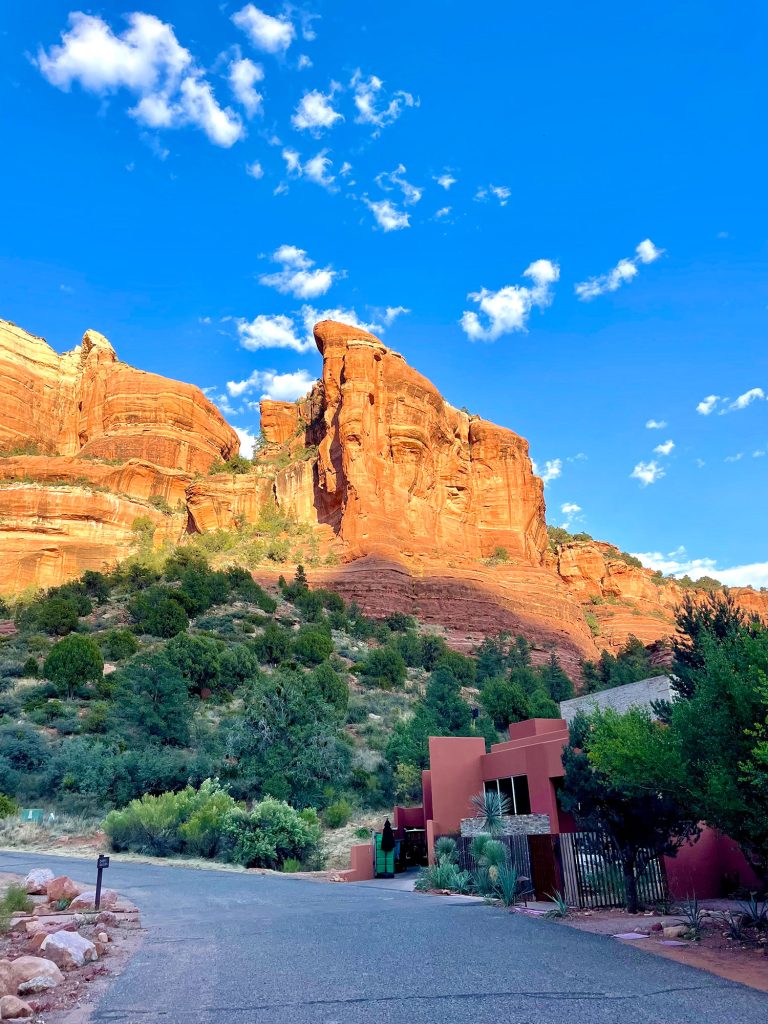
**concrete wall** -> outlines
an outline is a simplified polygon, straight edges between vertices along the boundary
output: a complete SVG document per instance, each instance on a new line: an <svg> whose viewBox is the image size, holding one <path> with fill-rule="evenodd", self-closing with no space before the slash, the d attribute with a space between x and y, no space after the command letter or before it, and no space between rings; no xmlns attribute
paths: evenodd
<svg viewBox="0 0 768 1024"><path fill-rule="evenodd" d="M672 693L669 677L664 674L591 694L583 695L560 703L560 708L563 719L569 724L578 713L589 713L596 708L604 709L609 707L622 714L632 707L642 707L651 709L651 702L659 700L672 700Z"/></svg>

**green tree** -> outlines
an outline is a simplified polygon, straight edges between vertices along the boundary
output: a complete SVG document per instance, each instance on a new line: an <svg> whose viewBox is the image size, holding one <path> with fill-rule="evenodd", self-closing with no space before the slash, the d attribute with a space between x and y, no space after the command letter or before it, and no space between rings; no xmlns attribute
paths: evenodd
<svg viewBox="0 0 768 1024"><path fill-rule="evenodd" d="M129 603L129 610L136 622L138 629L143 633L164 638L170 638L186 630L189 623L188 614L176 598L177 592L161 586L153 586L136 595Z"/></svg>
<svg viewBox="0 0 768 1024"><path fill-rule="evenodd" d="M697 830L698 818L682 795L669 791L663 792L648 786L643 774L626 773L620 781L609 771L604 771L601 752L607 748L615 755L627 743L637 743L639 736L664 743L663 727L652 721L648 713L641 709L632 709L622 717L611 709L602 712L598 709L589 716L578 716L571 722L569 743L563 751L564 783L559 795L562 808L573 814L581 829L596 832L596 852L600 852L600 835L607 836L620 858L627 911L635 914L639 908L637 881L647 866L648 854L672 856ZM664 764L674 764L674 759L665 754Z"/></svg>
<svg viewBox="0 0 768 1024"><path fill-rule="evenodd" d="M170 662L175 665L187 681L190 690L199 694L203 689L214 690L219 682L221 667L219 646L215 641L205 637L193 636L185 632L171 639L166 646L166 654Z"/></svg>
<svg viewBox="0 0 768 1024"><path fill-rule="evenodd" d="M35 627L55 636L64 636L77 628L78 622L78 612L76 603L71 598L53 597L40 603L37 610Z"/></svg>
<svg viewBox="0 0 768 1024"><path fill-rule="evenodd" d="M366 658L356 666L357 672L364 677L368 684L384 689L392 689L401 687L405 681L407 675L405 662L399 651L395 647L387 645L370 651Z"/></svg>
<svg viewBox="0 0 768 1024"><path fill-rule="evenodd" d="M318 690L323 700L335 709L342 716L346 715L349 699L349 684L334 669L330 663L326 661L316 667L310 677L310 685Z"/></svg>
<svg viewBox="0 0 768 1024"><path fill-rule="evenodd" d="M503 676L486 680L480 695L481 704L497 728L502 729L506 728L510 723L524 720L530 717L528 696L519 684Z"/></svg>
<svg viewBox="0 0 768 1024"><path fill-rule="evenodd" d="M530 718L561 718L560 709L558 703L551 699L543 689L536 689L528 698L528 709Z"/></svg>
<svg viewBox="0 0 768 1024"><path fill-rule="evenodd" d="M558 702L572 698L574 694L573 685L569 677L562 668L556 654L553 652L545 665L539 669L539 676L544 690L553 701Z"/></svg>
<svg viewBox="0 0 768 1024"><path fill-rule="evenodd" d="M299 663L306 665L318 665L329 657L333 651L333 641L330 635L322 629L307 627L302 627L293 642L291 647L293 655Z"/></svg>
<svg viewBox="0 0 768 1024"><path fill-rule="evenodd" d="M173 746L183 746L189 742L192 708L188 694L187 681L163 652L139 657L115 674L114 707L114 731L133 733L145 739Z"/></svg>
<svg viewBox="0 0 768 1024"><path fill-rule="evenodd" d="M139 644L134 634L129 630L124 630L111 629L102 639L102 649L106 658L115 661L120 661L132 657L139 648Z"/></svg>
<svg viewBox="0 0 768 1024"><path fill-rule="evenodd" d="M289 631L271 621L266 623L261 634L255 637L253 643L254 652L260 664L266 664L276 666L288 658L291 646L291 635Z"/></svg>
<svg viewBox="0 0 768 1024"><path fill-rule="evenodd" d="M101 651L98 645L92 638L75 635L70 635L55 643L44 662L44 674L53 684L58 694L68 697L73 697L83 692L86 684L100 680L103 675L104 663Z"/></svg>
<svg viewBox="0 0 768 1024"><path fill-rule="evenodd" d="M503 675L507 666L505 645L507 637L506 633L493 637L486 637L475 651L476 659L476 677L478 685L483 686L486 680L498 678Z"/></svg>
<svg viewBox="0 0 768 1024"><path fill-rule="evenodd" d="M705 669L708 655L712 649L712 644L729 644L742 632L746 624L746 618L731 593L709 593L703 602L690 594L685 594L676 614L677 633L673 641L674 669L671 683L679 696L685 698L693 696L698 678Z"/></svg>

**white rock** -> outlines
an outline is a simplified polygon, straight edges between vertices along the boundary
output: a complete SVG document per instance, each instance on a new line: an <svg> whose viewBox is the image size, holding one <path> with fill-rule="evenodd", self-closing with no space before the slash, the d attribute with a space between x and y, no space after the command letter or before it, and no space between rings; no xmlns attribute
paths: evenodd
<svg viewBox="0 0 768 1024"><path fill-rule="evenodd" d="M31 895L42 895L46 894L46 887L48 882L52 881L55 876L51 870L47 869L34 869L25 877L25 884L26 892Z"/></svg>
<svg viewBox="0 0 768 1024"><path fill-rule="evenodd" d="M18 989L18 994L22 996L32 995L55 988L58 983L54 978L49 975L39 975L19 984Z"/></svg>
<svg viewBox="0 0 768 1024"><path fill-rule="evenodd" d="M41 945L40 950L58 966L65 971L80 967L87 963L98 959L98 955L95 945L89 940L75 932L61 931L48 936Z"/></svg>

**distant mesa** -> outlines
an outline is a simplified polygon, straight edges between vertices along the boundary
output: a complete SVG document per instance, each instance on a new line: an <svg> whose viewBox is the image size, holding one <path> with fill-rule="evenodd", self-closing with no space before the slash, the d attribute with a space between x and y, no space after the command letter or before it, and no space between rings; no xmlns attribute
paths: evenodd
<svg viewBox="0 0 768 1024"><path fill-rule="evenodd" d="M311 566L309 578L327 583L374 615L401 609L446 629L453 645L466 648L501 629L527 634L543 657L554 647L567 667L604 649L620 647L632 633L647 644L669 635L681 588L626 560L614 546L591 541L549 542L542 481L533 473L527 441L512 431L450 406L431 383L370 332L325 320L313 330L323 361L322 377L305 398L293 403L261 402L262 442L251 464L238 459L238 436L199 388L128 367L102 335L88 330L81 344L63 355L11 323L0 321L0 450L0 593L13 593L30 586L48 586L119 561L136 549L136 520L151 524L155 544L183 542L189 534L221 530L251 538L247 554L255 575L270 578L301 560ZM768 613L768 594L737 591L751 612Z"/></svg>

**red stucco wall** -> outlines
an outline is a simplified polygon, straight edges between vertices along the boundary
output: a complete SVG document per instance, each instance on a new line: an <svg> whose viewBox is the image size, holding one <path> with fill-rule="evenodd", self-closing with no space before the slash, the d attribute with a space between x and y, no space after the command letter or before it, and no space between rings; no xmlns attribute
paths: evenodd
<svg viewBox="0 0 768 1024"><path fill-rule="evenodd" d="M695 896L699 898L719 898L729 895L734 889L757 890L761 888L760 882L736 843L717 831L705 826L699 838L694 844L683 846L674 858L664 858L670 895L677 899Z"/></svg>

